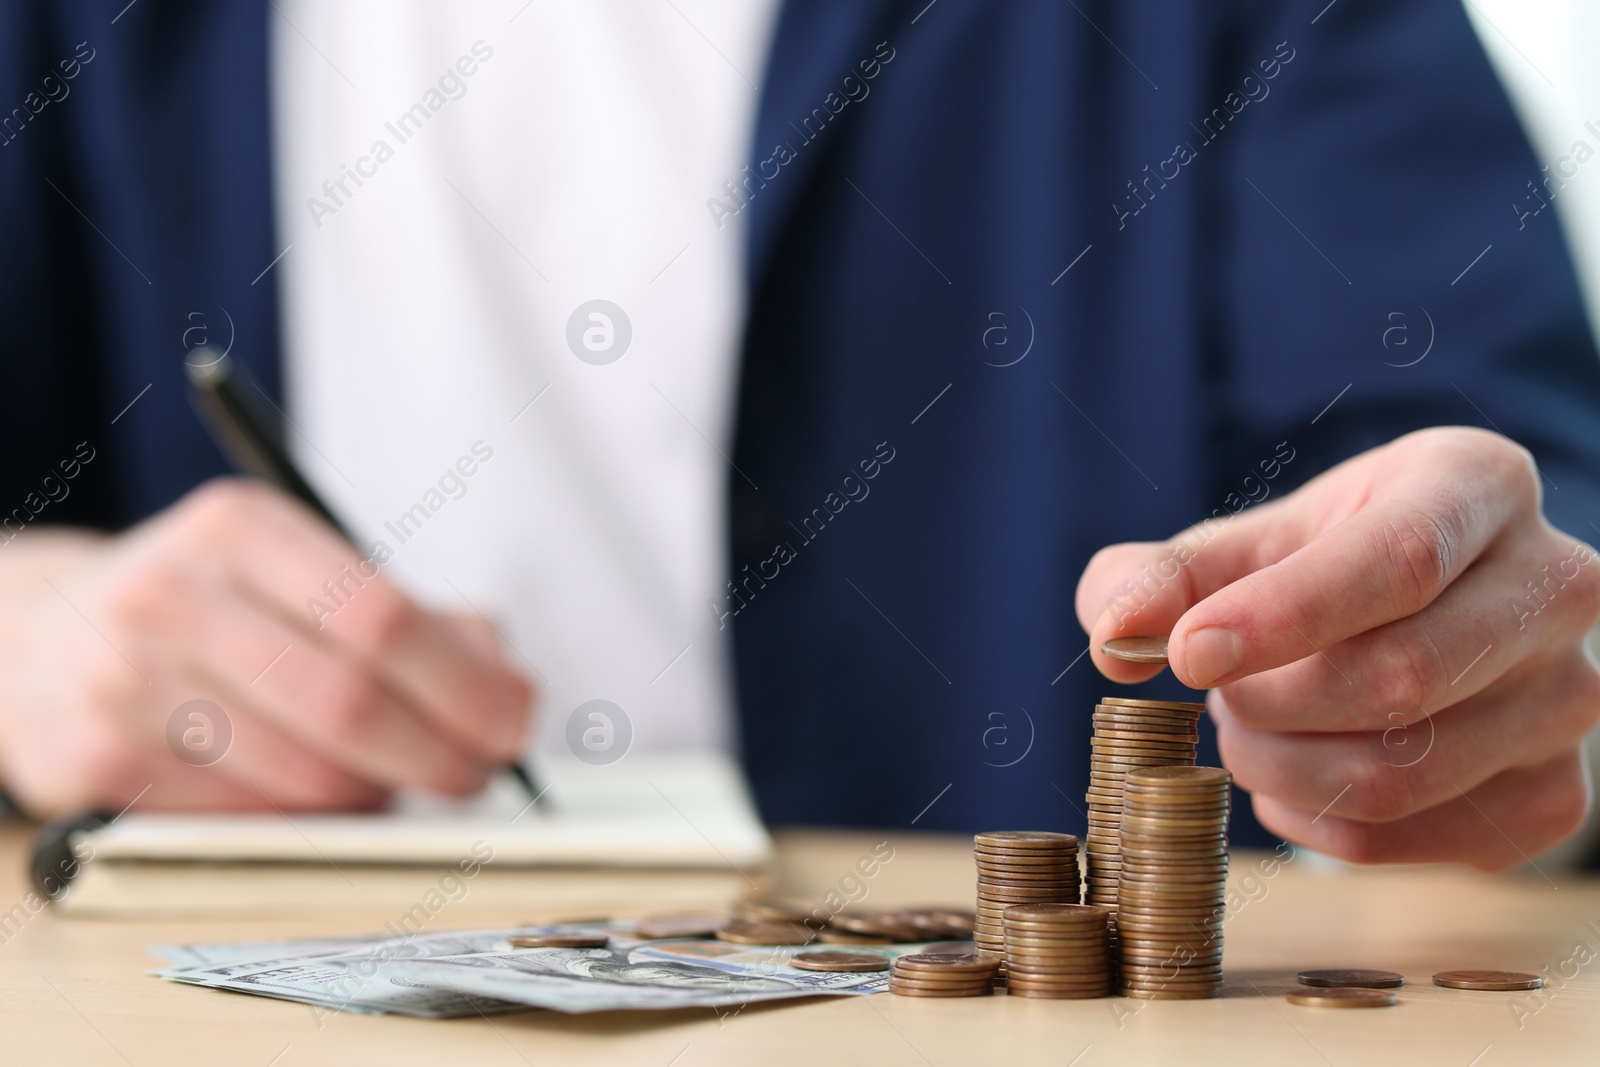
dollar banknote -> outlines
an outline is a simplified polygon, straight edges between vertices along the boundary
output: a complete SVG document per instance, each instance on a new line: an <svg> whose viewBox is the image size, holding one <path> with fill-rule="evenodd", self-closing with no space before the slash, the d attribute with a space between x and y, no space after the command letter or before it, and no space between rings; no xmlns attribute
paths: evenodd
<svg viewBox="0 0 1600 1067"><path fill-rule="evenodd" d="M332 1011L394 1013L434 1019L542 1008L571 1013L629 1009L715 1007L817 995L865 995L887 990L887 972L815 972L792 967L787 959L802 948L739 945L707 940L639 941L625 925L590 925L449 932L403 937L166 946L151 951L174 965L155 973L175 981L296 1001ZM605 947L511 949L510 936L556 930L604 931L610 937ZM890 957L928 949L927 945L895 944L860 949Z"/></svg>

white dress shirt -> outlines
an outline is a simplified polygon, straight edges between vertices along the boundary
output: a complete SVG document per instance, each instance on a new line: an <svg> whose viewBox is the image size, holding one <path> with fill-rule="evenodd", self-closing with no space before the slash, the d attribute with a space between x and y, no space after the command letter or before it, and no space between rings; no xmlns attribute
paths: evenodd
<svg viewBox="0 0 1600 1067"><path fill-rule="evenodd" d="M539 746L565 747L567 720L583 702L612 700L631 721L634 748L727 747L733 739L729 650L705 601L720 594L725 568L724 504L743 307L741 218L715 220L707 205L745 166L775 0L512 0L476 3L279 0L270 13L277 223L288 407L306 474L354 529L394 553L384 571L431 607L488 614L542 690Z"/></svg>

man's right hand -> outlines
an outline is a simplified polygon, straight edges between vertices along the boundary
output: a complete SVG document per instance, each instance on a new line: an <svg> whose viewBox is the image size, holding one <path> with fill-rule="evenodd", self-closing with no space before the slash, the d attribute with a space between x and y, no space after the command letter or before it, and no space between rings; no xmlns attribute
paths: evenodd
<svg viewBox="0 0 1600 1067"><path fill-rule="evenodd" d="M478 790L494 770L521 755L533 688L502 656L492 628L480 618L427 612L380 575L367 579L359 554L299 503L258 483L229 479L209 483L140 525L114 537L49 527L26 530L0 549L0 781L29 812L43 817L86 808L120 809L148 786L141 809L363 809L379 806L396 787L462 794ZM208 699L224 710L233 731L225 756L204 767L180 758L168 744L168 722L180 704ZM334 608L323 583L344 584L335 612L315 619L306 604L313 597Z"/></svg>

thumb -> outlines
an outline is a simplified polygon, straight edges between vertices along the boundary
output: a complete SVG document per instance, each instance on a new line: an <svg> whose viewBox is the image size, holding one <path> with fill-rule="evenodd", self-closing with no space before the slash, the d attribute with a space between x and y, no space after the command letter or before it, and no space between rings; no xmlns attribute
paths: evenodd
<svg viewBox="0 0 1600 1067"><path fill-rule="evenodd" d="M1283 538L1285 526L1283 509L1294 497L1255 507L1237 516L1208 519L1186 529L1168 541L1123 543L1102 549L1092 557L1078 583L1075 604L1079 621L1089 635L1090 653L1096 668L1107 678L1126 685L1147 680L1160 672L1160 665L1136 664L1107 657L1100 646L1109 639L1128 636L1167 636L1189 609L1215 592L1261 566L1266 529L1276 527L1273 549L1285 553L1296 547Z"/></svg>

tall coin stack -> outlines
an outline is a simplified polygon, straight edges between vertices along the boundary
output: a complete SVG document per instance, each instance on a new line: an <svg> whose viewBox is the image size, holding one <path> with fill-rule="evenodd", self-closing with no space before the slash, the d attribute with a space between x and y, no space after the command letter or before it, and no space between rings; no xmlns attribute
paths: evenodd
<svg viewBox="0 0 1600 1067"><path fill-rule="evenodd" d="M1198 740L1197 722L1204 709L1204 704L1111 698L1104 698L1094 711L1089 790L1086 794L1088 825L1085 847L1087 890L1085 903L1115 909L1118 903L1118 878L1121 867L1119 831L1123 812L1123 780L1130 771L1148 767L1194 765ZM1112 931L1115 936L1115 914L1113 909Z"/></svg>
<svg viewBox="0 0 1600 1067"><path fill-rule="evenodd" d="M1147 999L1194 999L1218 996L1222 979L1222 919L1228 863L1226 831L1230 807L1231 774L1222 768L1171 766L1132 771L1125 778L1121 833L1122 864L1120 869L1117 916L1120 986L1125 995Z"/></svg>
<svg viewBox="0 0 1600 1067"><path fill-rule="evenodd" d="M1071 834L1036 831L1002 831L976 834L973 842L977 873L976 917L972 937L979 955L1004 960L1005 932L1003 913L1007 907L1020 904L1053 903L1077 904L1081 895L1077 837Z"/></svg>
<svg viewBox="0 0 1600 1067"><path fill-rule="evenodd" d="M1108 912L1105 908L1072 904L1015 905L1004 912L1007 985L1009 995L1053 999L1082 999L1109 995L1113 973L1108 936Z"/></svg>

